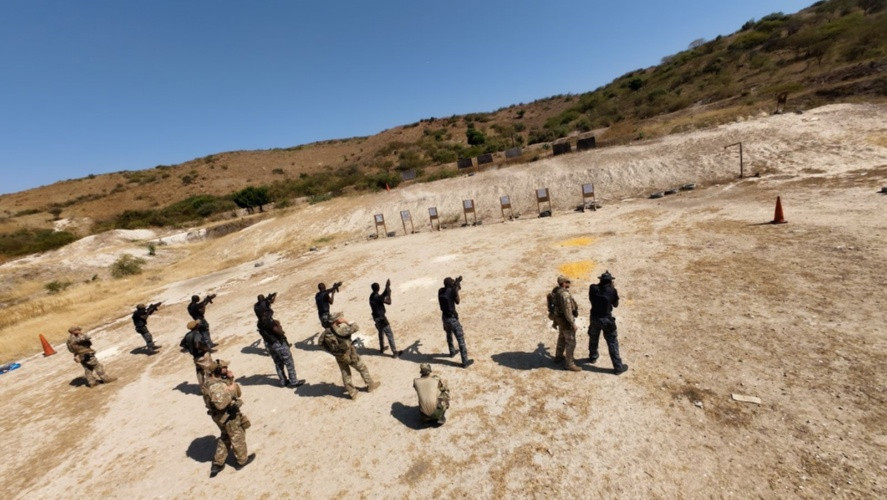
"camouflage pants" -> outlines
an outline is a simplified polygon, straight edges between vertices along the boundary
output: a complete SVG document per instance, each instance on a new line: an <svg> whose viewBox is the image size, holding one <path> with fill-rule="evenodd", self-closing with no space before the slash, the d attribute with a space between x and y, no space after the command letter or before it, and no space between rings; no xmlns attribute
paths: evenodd
<svg viewBox="0 0 887 500"><path fill-rule="evenodd" d="M420 409L420 417L423 422L428 423L439 423L445 416L446 411L449 407L449 400L448 396L441 395L438 400L435 411L430 415L425 415Z"/></svg>
<svg viewBox="0 0 887 500"><path fill-rule="evenodd" d="M221 466L225 464L230 451L233 450L235 458L238 464L243 464L247 461L248 453L245 437L245 430L250 426L249 421L243 414L239 413L233 418L228 418L223 423L222 419L228 417L228 413L223 413L213 416L213 419L221 431L221 435L217 440L217 445L213 460L213 465Z"/></svg>
<svg viewBox="0 0 887 500"><path fill-rule="evenodd" d="M450 355L454 355L456 351L454 347L453 339L454 335L459 347L462 363L466 364L468 360L468 356L467 349L464 338L464 333L461 324L457 318L443 318L443 328L447 335L447 342Z"/></svg>
<svg viewBox="0 0 887 500"><path fill-rule="evenodd" d="M153 348L154 344L152 336L148 329L146 328L137 328L136 331L142 336L146 343L146 347Z"/></svg>
<svg viewBox="0 0 887 500"><path fill-rule="evenodd" d="M372 385L373 380L365 364L363 363L355 349L352 346L348 351L341 355L336 356L336 360L341 372L345 388L349 395L353 397L358 393L352 382L351 371L352 366L359 372L363 380L367 386Z"/></svg>
<svg viewBox="0 0 887 500"><path fill-rule="evenodd" d="M380 351L384 349L384 340L387 336L387 339L393 354L397 352L395 344L394 336L389 323L386 318L375 319L375 326L378 330Z"/></svg>
<svg viewBox="0 0 887 500"><path fill-rule="evenodd" d="M574 356L576 344L576 331L571 327L573 326L558 321L558 336L555 356L558 358L564 357L567 366L570 366L574 364Z"/></svg>
<svg viewBox="0 0 887 500"><path fill-rule="evenodd" d="M106 382L109 378L105 372L103 365L93 355L85 358L81 361L81 365L84 369L85 376L88 386L92 387L96 385L100 382Z"/></svg>
<svg viewBox="0 0 887 500"><path fill-rule="evenodd" d="M275 368L282 386L288 382L295 382L297 378L291 351L288 345L283 342L275 342L270 347L270 352L275 364ZM290 379L287 379L283 372L285 367Z"/></svg>
<svg viewBox="0 0 887 500"><path fill-rule="evenodd" d="M194 358L194 361L198 384L201 388L203 386L206 374L210 369L213 362L212 358L209 352L202 355L202 356Z"/></svg>
<svg viewBox="0 0 887 500"><path fill-rule="evenodd" d="M589 355L592 360L596 360L600 354L598 349L600 336L602 330L608 349L609 353L614 369L619 369L622 365L622 361L619 352L619 348L616 323L614 318L599 318L591 317L588 330L589 340Z"/></svg>

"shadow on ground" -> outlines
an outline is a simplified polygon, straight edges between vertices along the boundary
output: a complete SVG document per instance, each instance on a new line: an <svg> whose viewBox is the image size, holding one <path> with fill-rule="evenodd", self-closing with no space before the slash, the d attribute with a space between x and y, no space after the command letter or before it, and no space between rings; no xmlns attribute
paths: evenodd
<svg viewBox="0 0 887 500"><path fill-rule="evenodd" d="M129 354L137 355L141 355L152 356L159 353L159 349L150 349L145 346L141 346L131 350Z"/></svg>
<svg viewBox="0 0 887 500"><path fill-rule="evenodd" d="M187 381L183 381L172 389L177 390L185 394L194 395L201 395L202 393L199 386L195 384L188 383Z"/></svg>
<svg viewBox="0 0 887 500"><path fill-rule="evenodd" d="M253 375L237 378L236 381L238 384L246 386L265 385L280 386L280 382L276 375L262 374Z"/></svg>
<svg viewBox="0 0 887 500"><path fill-rule="evenodd" d="M453 367L461 367L461 358L459 358L458 353L453 356L443 353L438 353L432 354L422 353L419 349L421 342L417 340L402 351L401 359L417 363L423 363L436 364Z"/></svg>
<svg viewBox="0 0 887 500"><path fill-rule="evenodd" d="M350 399L346 394L344 387L326 382L321 382L319 383L308 383L296 389L296 394L302 397L334 397L344 399Z"/></svg>
<svg viewBox="0 0 887 500"><path fill-rule="evenodd" d="M255 341L251 344L242 348L240 352L244 354L251 354L265 356L269 356L268 352L264 347L260 347L262 340L260 339Z"/></svg>
<svg viewBox="0 0 887 500"><path fill-rule="evenodd" d="M507 352L495 354L491 356L493 361L505 367L520 370L530 370L542 368L554 369L558 368L547 348L543 343L539 343L537 349L532 352Z"/></svg>
<svg viewBox="0 0 887 500"><path fill-rule="evenodd" d="M320 333L318 332L306 338L301 341L293 343L293 347L296 348L307 351L312 351L323 350L322 346L318 345L318 341Z"/></svg>
<svg viewBox="0 0 887 500"><path fill-rule="evenodd" d="M86 387L88 386L86 378L82 376L72 379L69 385L73 387Z"/></svg>
<svg viewBox="0 0 887 500"><path fill-rule="evenodd" d="M196 439L191 442L185 454L190 458L201 463L207 463L212 461L215 453L217 438L212 435L208 435Z"/></svg>
<svg viewBox="0 0 887 500"><path fill-rule="evenodd" d="M391 416L407 427L414 430L420 430L428 428L431 428L431 426L422 422L419 410L417 406L408 406L398 402L394 402L391 406Z"/></svg>

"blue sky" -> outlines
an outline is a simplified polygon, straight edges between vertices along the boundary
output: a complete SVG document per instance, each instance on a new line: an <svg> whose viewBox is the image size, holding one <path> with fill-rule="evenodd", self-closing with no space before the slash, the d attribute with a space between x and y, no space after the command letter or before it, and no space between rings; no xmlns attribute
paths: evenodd
<svg viewBox="0 0 887 500"><path fill-rule="evenodd" d="M1 0L0 5L0 194L91 174L150 168L224 151L292 146L318 140L368 135L423 118L484 111L564 93L590 91L631 70L658 64L662 57L685 49L692 40L732 33L746 21L777 11L793 13L809 5L813 0L639 0L631 2L489 0L411 1L249 1Z"/></svg>

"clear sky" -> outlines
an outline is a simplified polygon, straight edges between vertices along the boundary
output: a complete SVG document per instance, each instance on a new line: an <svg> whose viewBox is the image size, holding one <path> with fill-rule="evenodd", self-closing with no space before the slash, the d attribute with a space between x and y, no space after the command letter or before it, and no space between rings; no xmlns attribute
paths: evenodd
<svg viewBox="0 0 887 500"><path fill-rule="evenodd" d="M638 0L631 2L560 0L327 1L289 0L0 0L0 193L14 192L61 180L114 171L144 169L226 151L294 146L318 140L368 135L425 118L484 111L564 93L590 91L631 70L658 64L662 57L686 49L691 41L734 32L747 20L778 11L791 14L809 5L813 0Z"/></svg>

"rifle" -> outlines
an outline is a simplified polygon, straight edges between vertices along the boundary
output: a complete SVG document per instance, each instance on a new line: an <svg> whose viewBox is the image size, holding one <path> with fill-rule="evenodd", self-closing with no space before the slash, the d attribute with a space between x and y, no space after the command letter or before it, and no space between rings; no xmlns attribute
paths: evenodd
<svg viewBox="0 0 887 500"><path fill-rule="evenodd" d="M274 302L276 300L277 292L274 292L266 295L266 299L269 304Z"/></svg>
<svg viewBox="0 0 887 500"><path fill-rule="evenodd" d="M155 303L149 305L146 311L148 315L152 314L161 306L162 302L163 301Z"/></svg>
<svg viewBox="0 0 887 500"><path fill-rule="evenodd" d="M213 303L214 298L218 295L215 294L208 294L205 298L202 304L203 305L209 304Z"/></svg>
<svg viewBox="0 0 887 500"><path fill-rule="evenodd" d="M461 283L463 278L461 275L456 278L455 277L454 287L458 290L462 289L461 288Z"/></svg>
<svg viewBox="0 0 887 500"><path fill-rule="evenodd" d="M339 281L341 282L336 282L333 284L332 289L334 292L338 292L339 290L339 289L343 283L343 282Z"/></svg>

